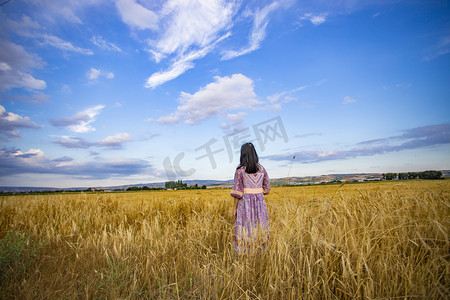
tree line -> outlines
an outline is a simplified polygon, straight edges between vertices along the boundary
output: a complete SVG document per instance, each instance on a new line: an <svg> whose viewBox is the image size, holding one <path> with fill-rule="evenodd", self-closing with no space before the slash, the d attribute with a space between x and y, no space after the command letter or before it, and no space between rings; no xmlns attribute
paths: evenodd
<svg viewBox="0 0 450 300"><path fill-rule="evenodd" d="M382 179L385 180L394 180L398 179L398 180L419 179L442 179L442 171L428 170L426 171L418 172L396 173L383 173L382 175Z"/></svg>
<svg viewBox="0 0 450 300"><path fill-rule="evenodd" d="M137 187L139 186L131 186L133 187L129 187L125 190L128 191L133 191L150 190L161 190L164 188L154 187L151 188L147 186Z"/></svg>
<svg viewBox="0 0 450 300"><path fill-rule="evenodd" d="M188 187L188 185L187 184L182 182L182 180L177 180L179 181L173 181L165 182L165 188L168 189L206 189L206 185L201 186L201 187L197 184Z"/></svg>

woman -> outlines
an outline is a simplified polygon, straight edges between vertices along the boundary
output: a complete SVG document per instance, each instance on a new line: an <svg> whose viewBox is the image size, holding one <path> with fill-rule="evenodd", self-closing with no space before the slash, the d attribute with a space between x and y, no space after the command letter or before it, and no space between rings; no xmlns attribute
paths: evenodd
<svg viewBox="0 0 450 300"><path fill-rule="evenodd" d="M268 214L264 196L269 193L270 189L269 177L264 167L258 163L258 156L252 143L247 143L242 145L241 150L240 163L235 172L233 188L230 195L234 197L234 207L235 227L234 246L238 253L248 252L251 248L255 248L261 245L262 246L267 242L269 235L269 225Z"/></svg>

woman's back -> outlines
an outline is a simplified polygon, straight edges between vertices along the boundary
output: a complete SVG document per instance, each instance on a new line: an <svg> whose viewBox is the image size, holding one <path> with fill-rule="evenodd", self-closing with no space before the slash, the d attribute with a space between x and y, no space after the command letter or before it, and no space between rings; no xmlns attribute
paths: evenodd
<svg viewBox="0 0 450 300"><path fill-rule="evenodd" d="M243 181L243 188L262 188L263 184L264 176L268 176L267 175L266 171L262 165L258 164L258 171L255 173L250 173L250 174L245 172L245 167L242 167L237 170L243 174L241 174Z"/></svg>
<svg viewBox="0 0 450 300"><path fill-rule="evenodd" d="M270 184L268 175L264 167L258 163L258 157L253 145L250 143L246 143L241 148L241 155L240 164L235 172L233 187L230 194L235 198L234 203L235 229L234 246L238 253L244 253L255 247L264 246L269 237L269 222L267 209L264 197L264 194L268 194L270 190ZM257 242L257 237L263 238Z"/></svg>
<svg viewBox="0 0 450 300"><path fill-rule="evenodd" d="M270 190L270 185L268 175L265 169L262 165L258 164L258 169L256 173L246 173L245 167L241 167L236 170L234 184L231 194L236 197L241 197L245 194L266 193Z"/></svg>

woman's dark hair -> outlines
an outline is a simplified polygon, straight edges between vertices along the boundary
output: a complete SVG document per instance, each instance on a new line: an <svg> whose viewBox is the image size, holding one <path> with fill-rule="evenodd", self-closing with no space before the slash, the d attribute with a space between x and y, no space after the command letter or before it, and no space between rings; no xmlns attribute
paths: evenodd
<svg viewBox="0 0 450 300"><path fill-rule="evenodd" d="M258 156L255 149L253 144L251 143L246 143L241 146L240 165L236 168L245 167L246 174L247 173L256 173L258 170Z"/></svg>

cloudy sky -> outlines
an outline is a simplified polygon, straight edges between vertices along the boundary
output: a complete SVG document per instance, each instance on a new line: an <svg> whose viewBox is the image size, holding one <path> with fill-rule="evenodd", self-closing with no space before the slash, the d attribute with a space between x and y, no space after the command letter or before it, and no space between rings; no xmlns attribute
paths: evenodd
<svg viewBox="0 0 450 300"><path fill-rule="evenodd" d="M222 0L91 0L69 1L35 0L0 1L0 186L84 187L155 182L171 179L231 179L239 159L239 146L248 140L254 143L263 164L271 177L302 176L335 173L420 171L430 169L450 169L450 5L449 1L331 0L228 1Z"/></svg>

